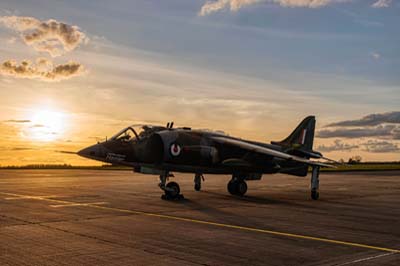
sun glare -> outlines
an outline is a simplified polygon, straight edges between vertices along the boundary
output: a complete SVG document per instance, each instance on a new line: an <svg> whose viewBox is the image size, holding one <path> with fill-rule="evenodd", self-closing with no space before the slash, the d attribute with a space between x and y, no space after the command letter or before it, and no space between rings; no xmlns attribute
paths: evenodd
<svg viewBox="0 0 400 266"><path fill-rule="evenodd" d="M43 141L54 141L61 136L65 128L65 115L60 112L49 110L39 110L34 113L32 119L31 118L32 124L30 130L30 138L34 140Z"/></svg>

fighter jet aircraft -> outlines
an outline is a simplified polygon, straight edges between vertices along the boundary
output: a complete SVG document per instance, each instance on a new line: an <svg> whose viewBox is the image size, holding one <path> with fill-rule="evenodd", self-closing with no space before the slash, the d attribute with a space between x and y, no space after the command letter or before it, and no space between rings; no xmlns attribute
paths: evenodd
<svg viewBox="0 0 400 266"><path fill-rule="evenodd" d="M242 196L248 191L246 181L261 179L263 174L281 173L303 177L307 175L309 167L312 167L311 180L311 197L316 201L319 197L319 173L320 167L332 167L332 164L309 159L325 159L321 153L313 150L313 145L315 126L316 121L314 116L307 116L288 137L281 141L274 141L269 144L233 137L222 133L203 130L193 130L187 127L173 128L173 121L165 126L141 125L135 125L127 127L109 139L86 148L78 152L80 156L108 163L133 167L134 172L145 174L159 175L160 179L159 187L164 191L162 199L176 199L181 198L179 183L166 181L173 176L171 172L179 172L194 173L194 189L200 191L203 179L203 174L230 174L232 178L227 185L228 192L233 195Z"/></svg>

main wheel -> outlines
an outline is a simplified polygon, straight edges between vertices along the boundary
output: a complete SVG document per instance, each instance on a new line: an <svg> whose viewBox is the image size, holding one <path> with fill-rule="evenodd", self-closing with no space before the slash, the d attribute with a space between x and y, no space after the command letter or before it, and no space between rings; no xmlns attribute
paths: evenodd
<svg viewBox="0 0 400 266"><path fill-rule="evenodd" d="M245 194L247 191L247 183L243 180L239 181L238 180L236 187L236 195L241 196L245 195Z"/></svg>
<svg viewBox="0 0 400 266"><path fill-rule="evenodd" d="M237 187L237 181L235 180L230 180L228 183L227 188L228 192L233 195L236 195Z"/></svg>
<svg viewBox="0 0 400 266"><path fill-rule="evenodd" d="M311 198L314 200L318 200L319 198L319 192L316 190L312 190L311 193Z"/></svg>
<svg viewBox="0 0 400 266"><path fill-rule="evenodd" d="M200 191L201 189L201 184L200 183L196 183L194 186L194 188L196 191Z"/></svg>
<svg viewBox="0 0 400 266"><path fill-rule="evenodd" d="M180 188L178 184L179 183L174 182L170 182L166 185L165 196L170 199L174 199L178 197L179 197L180 193Z"/></svg>

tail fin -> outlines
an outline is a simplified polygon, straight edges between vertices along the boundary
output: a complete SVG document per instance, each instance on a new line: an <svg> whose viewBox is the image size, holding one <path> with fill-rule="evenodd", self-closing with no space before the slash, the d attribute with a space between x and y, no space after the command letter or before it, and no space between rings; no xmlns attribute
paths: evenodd
<svg viewBox="0 0 400 266"><path fill-rule="evenodd" d="M306 151L312 151L313 147L314 136L316 120L315 121L315 116L307 116L288 137L281 141L274 141L270 143L281 146L287 148L291 148L300 149Z"/></svg>

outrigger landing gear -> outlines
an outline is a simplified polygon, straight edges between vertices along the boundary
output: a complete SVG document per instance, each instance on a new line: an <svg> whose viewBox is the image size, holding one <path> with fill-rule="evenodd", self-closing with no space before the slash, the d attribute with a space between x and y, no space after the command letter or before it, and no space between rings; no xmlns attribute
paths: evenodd
<svg viewBox="0 0 400 266"><path fill-rule="evenodd" d="M161 196L162 199L167 200L183 199L184 198L182 194L180 194L180 188L178 183L174 182L168 182L170 183L166 184L167 179L171 176L169 173L170 172L166 172L161 175L160 176L160 180L159 187L164 191L164 195Z"/></svg>
<svg viewBox="0 0 400 266"><path fill-rule="evenodd" d="M204 181L204 176L201 174L195 174L194 183L194 188L196 191L200 191L201 189L201 182Z"/></svg>
<svg viewBox="0 0 400 266"><path fill-rule="evenodd" d="M228 183L227 188L229 193L233 195L242 196L244 196L247 191L247 184L243 178L239 178L238 176L234 175L233 175L231 180Z"/></svg>
<svg viewBox="0 0 400 266"><path fill-rule="evenodd" d="M320 167L318 166L313 166L312 170L311 183L311 198L314 200L318 200L319 198L319 175Z"/></svg>

